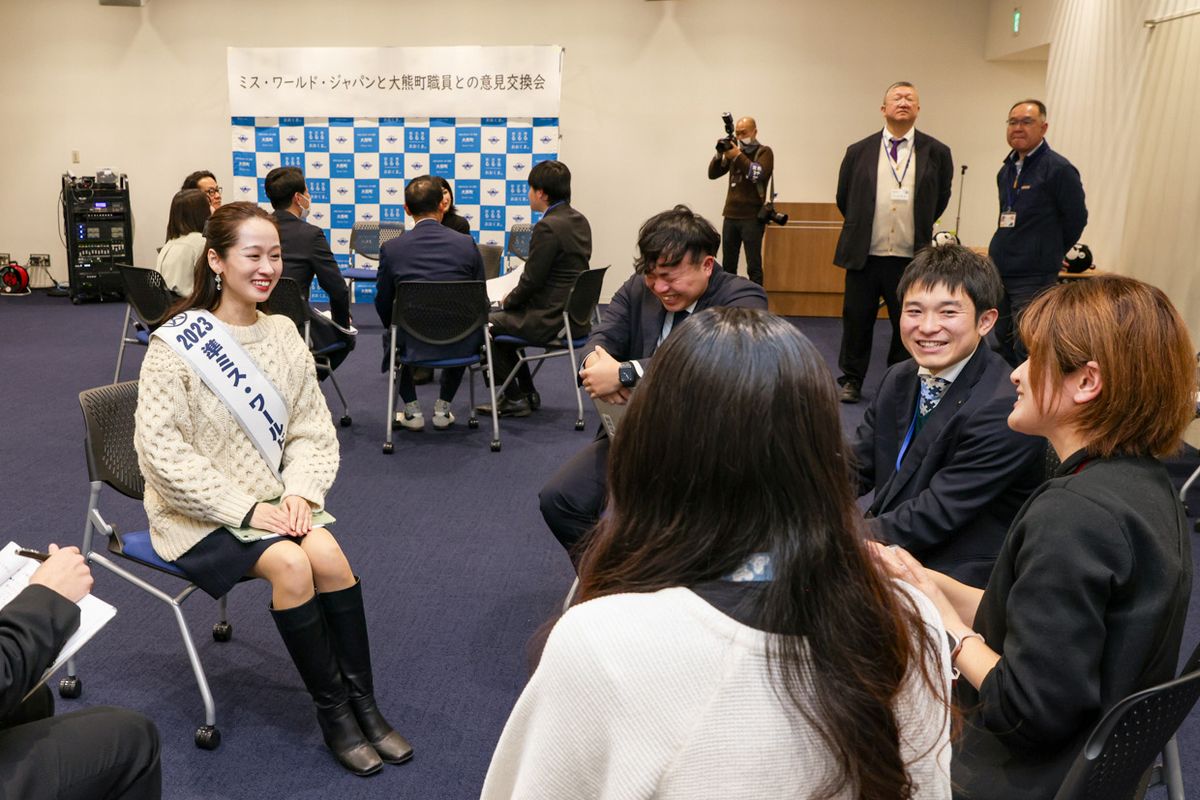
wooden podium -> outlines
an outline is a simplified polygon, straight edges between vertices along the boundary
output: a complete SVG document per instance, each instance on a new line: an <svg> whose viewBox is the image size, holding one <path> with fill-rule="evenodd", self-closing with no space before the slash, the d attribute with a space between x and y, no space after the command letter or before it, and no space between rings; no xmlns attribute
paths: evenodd
<svg viewBox="0 0 1200 800"><path fill-rule="evenodd" d="M787 226L767 225L763 246L764 287L768 294L769 308L774 313L791 316L840 317L844 286L844 270L833 265L833 256L842 225L842 216L834 203L776 202L776 211L790 215Z"/></svg>

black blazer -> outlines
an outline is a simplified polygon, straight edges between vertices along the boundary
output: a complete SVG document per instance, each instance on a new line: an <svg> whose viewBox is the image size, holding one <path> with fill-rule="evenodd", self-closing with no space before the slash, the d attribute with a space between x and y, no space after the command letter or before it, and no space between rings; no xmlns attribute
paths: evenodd
<svg viewBox="0 0 1200 800"><path fill-rule="evenodd" d="M562 313L576 276L589 268L592 249L591 227L587 219L566 202L549 209L532 230L529 256L519 283L505 299L503 311L493 313L492 319L502 331L533 341L545 341L554 337L562 328ZM589 326L571 332L576 336L586 334Z"/></svg>
<svg viewBox="0 0 1200 800"><path fill-rule="evenodd" d="M24 697L35 685L69 638L79 626L80 614L78 606L52 590L40 585L33 585L24 589L0 611L0 715L0 723L16 710Z"/></svg>
<svg viewBox="0 0 1200 800"><path fill-rule="evenodd" d="M603 321L593 330L588 347L601 346L618 361L639 360L645 369L657 347L667 312L659 300L647 287L643 276L634 273L618 290L604 312ZM707 289L697 302L695 313L713 307L739 307L767 310L767 298L763 288L746 279L724 272L720 265L714 262Z"/></svg>
<svg viewBox="0 0 1200 800"><path fill-rule="evenodd" d="M864 267L870 247L876 200L878 163L881 145L882 129L848 147L839 170L836 203L844 218L844 222L835 251L834 265L858 271ZM953 162L950 149L936 139L918 130L914 137L916 168L913 203L914 221L914 253L931 243L934 223L947 207L951 195Z"/></svg>
<svg viewBox="0 0 1200 800"><path fill-rule="evenodd" d="M1132 457L1088 460L1081 451L1065 460L1056 476L1031 496L1014 522L975 615L973 626L1002 658L975 691L964 679L957 682L958 705L965 712L961 744L953 749L952 774L957 796L978 800L1051 800L1100 716L1126 696L1174 677L1190 594L1193 568L1188 521L1164 466L1153 459Z"/></svg>
<svg viewBox="0 0 1200 800"><path fill-rule="evenodd" d="M424 219L417 222L412 230L388 242L382 247L377 281L376 308L385 329L390 327L396 283L403 281L485 281L483 262L477 246L472 238L442 225L434 219ZM411 360L432 360L472 355L484 344L481 330L462 342L442 347L407 341L402 330L398 332L398 345Z"/></svg>
<svg viewBox="0 0 1200 800"><path fill-rule="evenodd" d="M278 224L282 252L283 276L293 279L298 283L305 298L309 297L311 282L315 275L321 288L329 295L331 315L334 321L345 328L350 326L350 292L321 229L300 219L287 210L280 209L273 212Z"/></svg>
<svg viewBox="0 0 1200 800"><path fill-rule="evenodd" d="M1009 526L1024 501L1041 481L1045 440L1013 432L1006 423L1016 395L1009 378L1011 368L982 341L909 446L898 472L894 464L914 416L919 386L916 362L910 359L890 367L854 438L852 447L859 479L859 494L875 489L875 497L867 513L879 539L906 547L924 564L981 589L986 583Z"/></svg>

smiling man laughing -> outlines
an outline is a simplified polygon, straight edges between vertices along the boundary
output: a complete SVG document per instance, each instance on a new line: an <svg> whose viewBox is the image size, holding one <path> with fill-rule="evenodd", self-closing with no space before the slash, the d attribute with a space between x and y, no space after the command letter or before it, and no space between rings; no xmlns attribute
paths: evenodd
<svg viewBox="0 0 1200 800"><path fill-rule="evenodd" d="M923 554L917 558L965 583L983 588L1010 523L1029 493L1041 482L1045 441L1011 431L1006 421L1016 399L1006 362L981 341L994 326L1003 289L994 264L966 248L955 245L921 250L903 273L897 292L902 305L899 327L903 344L913 357L890 368L853 439L861 494L876 492L867 514L878 539Z"/></svg>

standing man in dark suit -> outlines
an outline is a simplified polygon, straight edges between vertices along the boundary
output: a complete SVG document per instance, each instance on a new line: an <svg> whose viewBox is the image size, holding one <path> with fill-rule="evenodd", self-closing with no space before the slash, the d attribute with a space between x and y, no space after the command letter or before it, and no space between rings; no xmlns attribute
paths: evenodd
<svg viewBox="0 0 1200 800"><path fill-rule="evenodd" d="M93 582L89 568L76 547L57 549L51 544L49 558L31 575L29 585L0 610L0 796L30 800L90 800L97 798L156 800L161 796L160 744L155 725L140 714L116 708L95 707L55 717L51 690L38 682L80 623L79 600L89 593Z"/></svg>
<svg viewBox="0 0 1200 800"><path fill-rule="evenodd" d="M485 277L482 258L473 238L441 225L444 209L442 188L433 176L424 175L411 180L405 188L405 209L415 222L412 230L386 243L381 250L375 305L385 331L385 359L396 284L403 281L484 281ZM397 351L412 360L436 360L474 355L483 345L483 333L481 329L475 335L452 345L436 346L406 339L403 331L398 331ZM441 368L439 397L434 406L433 423L434 429L445 429L455 421L449 407L466 371L466 366ZM405 364L400 371L399 393L405 404L404 409L396 413L396 422L408 430L419 431L424 429L424 418L417 396L411 367Z"/></svg>
<svg viewBox="0 0 1200 800"><path fill-rule="evenodd" d="M314 275L321 287L329 296L331 315L334 322L345 328L350 328L350 293L322 230L304 220L312 203L302 171L297 167L278 167L269 172L264 181L264 189L274 209L274 215L278 224L283 263L283 276L297 281L305 300L309 297L311 283Z"/></svg>
<svg viewBox="0 0 1200 800"><path fill-rule="evenodd" d="M902 300L901 337L914 357L890 368L853 439L861 495L873 489L875 496L868 512L869 524L880 540L920 554L921 561L974 587L984 587L1009 526L1025 500L1040 482L1045 441L1011 431L1006 422L1016 397L1008 365L982 341L994 324L1003 287L992 263L962 246L948 245L918 252L898 284Z"/></svg>
<svg viewBox="0 0 1200 800"><path fill-rule="evenodd" d="M493 333L514 335L530 341L544 341L554 338L562 328L562 313L577 275L588 269L592 250L591 229L588 220L571 206L571 174L566 165L558 161L544 161L534 166L528 177L531 210L544 214L532 231L529 255L517 286L504 298L501 309L490 316ZM500 416L527 417L540 403L528 365L521 364L514 381L509 383L498 409ZM495 342L492 350L494 373L498 381L502 381L518 363L517 347ZM583 336L588 329L571 330L572 336ZM480 406L481 411L490 412L490 407Z"/></svg>
<svg viewBox="0 0 1200 800"><path fill-rule="evenodd" d="M763 206L770 198L766 197L767 187L773 172L773 150L757 141L756 121L750 117L744 117L735 122L734 141L723 139L717 143L717 152L709 162L707 175L712 181L729 174L728 187L723 212L724 221L722 230L723 244L722 254L725 271L736 275L738 270L739 251L744 242L747 261L747 273L751 281L761 286L764 279L762 267L762 244L766 222L758 217Z"/></svg>
<svg viewBox="0 0 1200 800"><path fill-rule="evenodd" d="M841 400L847 403L859 402L870 359L874 327L880 296L885 301L892 327L888 365L907 359L898 328L900 310L895 288L912 255L931 242L934 224L947 207L951 194L953 163L949 147L914 128L920 108L918 91L911 83L899 82L887 88L881 109L886 123L881 134L874 133L847 148L839 173L836 202L845 220L835 251L834 264L846 270L842 316L843 332L839 356Z"/></svg>
<svg viewBox="0 0 1200 800"><path fill-rule="evenodd" d="M1055 284L1067 251L1077 242L1086 225L1088 215L1079 171L1065 158L1051 149L1044 137L1048 128L1045 105L1037 99L1018 101L1010 110L1006 125L1008 145L1012 148L997 176L1000 208L998 226L989 246L989 255L997 266L1004 284L1004 293L997 330L1000 352L1014 368L1025 359L1025 349L1016 330L1016 319L1033 298L1044 289Z"/></svg>
<svg viewBox="0 0 1200 800"><path fill-rule="evenodd" d="M760 286L722 270L715 257L721 238L707 220L681 205L648 219L640 228L635 272L616 293L589 342L595 347L583 360L580 378L589 395L622 405L649 367L656 348L692 313L719 306L767 309L767 296ZM605 471L610 441L603 427L595 440L566 464L544 486L539 496L542 515L559 541L575 559L575 547L600 517L606 493Z"/></svg>

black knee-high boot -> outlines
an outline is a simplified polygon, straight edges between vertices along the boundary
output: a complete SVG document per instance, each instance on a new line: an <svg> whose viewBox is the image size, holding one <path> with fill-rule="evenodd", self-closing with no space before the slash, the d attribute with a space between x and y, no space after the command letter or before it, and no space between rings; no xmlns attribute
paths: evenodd
<svg viewBox="0 0 1200 800"><path fill-rule="evenodd" d="M352 587L334 592L320 593L318 598L326 619L337 660L349 691L349 700L362 731L384 762L396 764L409 760L413 754L413 749L407 740L393 729L378 709L373 694L373 680L368 638L360 582L356 581Z"/></svg>
<svg viewBox="0 0 1200 800"><path fill-rule="evenodd" d="M315 597L300 606L284 610L271 610L272 616L288 651L316 705L318 721L326 744L344 768L360 776L373 774L383 768L381 760L359 726L349 698L348 689L339 668L326 621Z"/></svg>

